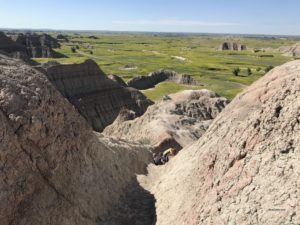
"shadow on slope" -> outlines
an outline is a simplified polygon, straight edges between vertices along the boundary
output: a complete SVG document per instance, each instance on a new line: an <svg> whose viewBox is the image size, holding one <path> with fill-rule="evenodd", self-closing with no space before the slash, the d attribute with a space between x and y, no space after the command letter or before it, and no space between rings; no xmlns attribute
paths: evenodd
<svg viewBox="0 0 300 225"><path fill-rule="evenodd" d="M104 221L100 221L99 225L105 224L116 225L152 225L156 224L156 211L155 206L156 200L153 194L143 188L139 183L136 178L135 178L126 190L128 190L120 199L119 204L115 207Z"/></svg>

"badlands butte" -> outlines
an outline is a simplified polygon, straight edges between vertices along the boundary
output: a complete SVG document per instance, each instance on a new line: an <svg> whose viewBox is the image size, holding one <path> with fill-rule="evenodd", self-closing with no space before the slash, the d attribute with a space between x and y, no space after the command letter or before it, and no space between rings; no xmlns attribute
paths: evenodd
<svg viewBox="0 0 300 225"><path fill-rule="evenodd" d="M275 68L247 87L231 101L210 90L194 88L198 81L188 75L169 70L158 70L146 76L140 76L126 81L116 75L107 76L92 59L76 64L62 64L52 61L41 65L33 61L32 57L68 57L56 51L60 44L55 38L42 34L0 34L0 225L139 225L262 224L300 224L300 70L300 60L294 60ZM183 84L193 89L167 95L155 102L147 98L141 90L152 88L164 81ZM158 166L153 164L153 153L160 153L170 148L180 151L164 165ZM215 51L246 51L248 47L228 42ZM280 53L294 56L299 53L298 45L279 49ZM67 38L61 34L60 41Z"/></svg>

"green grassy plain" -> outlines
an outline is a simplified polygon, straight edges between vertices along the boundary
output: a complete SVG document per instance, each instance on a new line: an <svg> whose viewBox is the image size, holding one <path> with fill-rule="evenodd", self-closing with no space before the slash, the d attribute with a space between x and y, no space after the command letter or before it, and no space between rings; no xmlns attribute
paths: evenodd
<svg viewBox="0 0 300 225"><path fill-rule="evenodd" d="M50 60L54 60L64 64L75 63L80 63L90 58L96 61L97 63L106 74L115 74L120 76L127 80L138 75L146 75L159 69L168 69L191 75L203 85L198 88L206 88L214 91L221 95L231 99L244 88L260 77L264 75L264 70L268 65L277 66L293 59L274 52L261 52L255 53L252 51L238 52L226 51L217 51L217 47L222 43L226 41L242 43L253 49L266 48L277 48L282 46L295 44L296 40L285 38L249 38L217 36L198 36L194 35L182 36L170 36L147 34L95 34L81 33L76 35L68 33L69 42L62 42L62 47L55 50L68 56L68 58L56 59L34 59L39 62L46 62ZM191 88L191 87L167 82L159 85L155 88L144 92L151 99L156 100L167 94ZM231 71L237 67L241 68L241 76L234 76ZM78 46L79 48L76 53L72 53L71 47ZM253 74L248 76L246 72L247 68L251 69ZM127 65L131 66L135 69L129 70L123 69ZM177 59L178 56L186 58L184 61ZM92 35L99 39L87 38ZM51 34L56 37L56 33ZM91 50L94 54L89 54ZM258 72L257 68L262 68Z"/></svg>

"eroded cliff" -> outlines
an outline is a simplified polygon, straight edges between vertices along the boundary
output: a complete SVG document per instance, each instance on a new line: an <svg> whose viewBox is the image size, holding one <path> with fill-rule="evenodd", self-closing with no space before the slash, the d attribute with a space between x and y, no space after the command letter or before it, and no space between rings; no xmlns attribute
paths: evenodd
<svg viewBox="0 0 300 225"><path fill-rule="evenodd" d="M54 51L53 48L57 48L61 47L57 40L49 35L45 34L41 34L41 35L33 33L27 33L23 34L21 33L19 34L11 35L11 38L17 43L25 46L27 50L28 57L33 58L59 58L66 57L66 56L60 53Z"/></svg>
<svg viewBox="0 0 300 225"><path fill-rule="evenodd" d="M145 168L152 158L147 148L105 137L94 132L72 105L58 92L42 73L16 60L0 55L1 72L0 77L0 176L0 225L7 225L33 224L46 225L59 224L92 225L107 224L114 214L111 210L117 207L121 197L133 187L143 192L142 188L138 186L134 174L145 173Z"/></svg>
<svg viewBox="0 0 300 225"><path fill-rule="evenodd" d="M165 96L163 100L149 107L147 111L144 115L133 120L125 121L124 117L129 116L130 119L131 112L121 114L115 122L104 130L104 134L137 142L143 144L150 144L154 146L154 151L159 152L171 147L179 150L199 139L207 129L213 120L225 107L229 101L225 98L219 96L215 93L204 89L203 90L193 91L185 91L167 96Z"/></svg>
<svg viewBox="0 0 300 225"><path fill-rule="evenodd" d="M0 32L0 50L4 52L6 54L11 57L25 60L25 61L29 59L26 48L25 46L17 43L13 41L13 40L6 36L4 32Z"/></svg>
<svg viewBox="0 0 300 225"><path fill-rule="evenodd" d="M11 33L7 35L0 31L0 50L1 50L9 54L9 56L27 61L31 58L61 58L66 56L53 50L53 48L59 48L60 46L57 40L49 35L45 34L28 33L22 34L24 33Z"/></svg>
<svg viewBox="0 0 300 225"><path fill-rule="evenodd" d="M133 78L127 82L128 86L141 90L152 88L156 85L164 81L169 81L181 84L192 85L198 85L198 82L192 78L192 76L185 74L181 74L174 72L176 71L164 70L159 70L152 73L151 73L147 76L137 76Z"/></svg>
<svg viewBox="0 0 300 225"><path fill-rule="evenodd" d="M66 65L56 65L47 67L45 73L49 79L62 94L64 96L72 103L96 131L102 131L105 127L113 122L117 117L122 108L126 108L135 112L136 116L140 116L146 111L147 107L153 103L140 92L133 88L120 86L118 83L108 78L93 60L88 60L82 64Z"/></svg>
<svg viewBox="0 0 300 225"><path fill-rule="evenodd" d="M240 44L233 42L226 42L222 43L219 47L218 50L225 51L245 51L247 50L247 46L246 45Z"/></svg>

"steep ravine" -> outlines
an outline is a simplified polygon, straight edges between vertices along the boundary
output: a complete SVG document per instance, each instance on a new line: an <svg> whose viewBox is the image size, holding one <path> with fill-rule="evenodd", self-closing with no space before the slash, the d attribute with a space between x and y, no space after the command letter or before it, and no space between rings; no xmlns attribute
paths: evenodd
<svg viewBox="0 0 300 225"><path fill-rule="evenodd" d="M300 61L294 61L274 69L240 94L218 114L208 129L199 140L185 148L167 164L159 167L151 164L151 147L147 145L135 144L129 141L108 137L93 131L91 126L65 97L67 96L58 91L43 73L19 61L0 55L0 141L0 225L159 225L237 224L300 224L299 186L300 166Z"/></svg>

